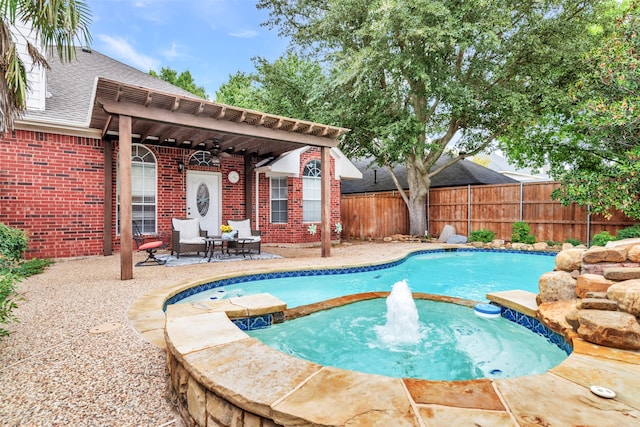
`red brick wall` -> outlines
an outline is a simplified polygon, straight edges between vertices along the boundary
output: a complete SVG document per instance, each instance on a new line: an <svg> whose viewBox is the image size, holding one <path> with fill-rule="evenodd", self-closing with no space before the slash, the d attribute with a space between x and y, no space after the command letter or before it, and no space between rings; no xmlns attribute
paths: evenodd
<svg viewBox="0 0 640 427"><path fill-rule="evenodd" d="M300 154L300 163L299 178L288 178L288 224L270 223L270 179L263 174L260 174L260 184L259 189L260 197L259 214L260 228L265 242L289 243L300 243L319 242L321 238L321 224L316 222L316 235L309 234L308 228L311 223L302 222L303 209L302 176L305 165L312 159L320 160L320 148L311 148ZM340 222L340 182L335 179L335 161L331 156L331 229L332 239L336 239L335 224Z"/></svg>
<svg viewBox="0 0 640 427"><path fill-rule="evenodd" d="M96 255L103 254L103 217L104 203L103 180L104 148L102 140L19 130L0 137L0 222L26 231L29 237L27 257L50 258ZM186 217L186 170L179 174L177 167L179 161L183 161L188 169L222 172L222 220L246 218L244 193L245 183L243 156L222 157L221 167L188 166L190 152L174 148L147 146L156 156L158 171L158 232L170 234L172 217ZM321 228L318 222L315 236L308 233L308 223L302 223L302 178L288 178L289 191L288 198L289 224L270 224L270 180L263 174L259 175L259 226L265 243L300 243L321 241ZM331 222L332 238L336 239L335 224L340 221L340 182L333 179L335 167L332 158L331 171ZM118 141L114 145L112 187L114 197L112 216L116 220L116 166L118 155ZM306 163L312 159L320 159L320 150L312 148L301 154L300 177ZM232 169L240 174L240 181L232 185L226 177ZM114 226L112 235L114 251L119 249L119 239ZM255 183L251 186L252 204L255 204ZM255 229L255 205L250 216Z"/></svg>
<svg viewBox="0 0 640 427"><path fill-rule="evenodd" d="M0 136L0 222L27 232L29 239L27 258L65 257L101 254L103 242L103 148L101 140L19 130Z"/></svg>

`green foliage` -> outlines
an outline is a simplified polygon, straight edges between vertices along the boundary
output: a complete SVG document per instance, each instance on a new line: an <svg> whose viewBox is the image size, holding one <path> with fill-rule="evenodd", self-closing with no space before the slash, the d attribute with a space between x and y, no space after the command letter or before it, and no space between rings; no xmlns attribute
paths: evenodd
<svg viewBox="0 0 640 427"><path fill-rule="evenodd" d="M591 240L591 246L605 246L607 242L616 240L616 237L612 235L607 231L603 231L594 235L592 239Z"/></svg>
<svg viewBox="0 0 640 427"><path fill-rule="evenodd" d="M54 263L54 261L50 259L44 259L34 258L26 261L22 261L15 267L14 272L18 275L22 277L27 277L42 273L45 269Z"/></svg>
<svg viewBox="0 0 640 427"><path fill-rule="evenodd" d="M582 241L580 239L574 238L568 238L564 241L567 243L569 243L573 245L573 246L577 246L582 245Z"/></svg>
<svg viewBox="0 0 640 427"><path fill-rule="evenodd" d="M28 239L25 233L19 229L11 228L0 222L0 325L4 325L18 321L13 314L13 310L17 307L17 303L21 298L17 290L17 284L21 278L41 273L45 268L53 263L53 260L32 259L27 261L22 258L24 252L27 248ZM8 336L8 330L0 327L0 337Z"/></svg>
<svg viewBox="0 0 640 427"><path fill-rule="evenodd" d="M290 53L272 62L260 57L253 59L256 70L255 74L249 74L238 71L235 75L229 76L229 80L216 91L216 101L222 103L271 113L303 120L319 122L326 122L325 105L320 95L327 85L327 79L319 63L309 60L305 60L294 54Z"/></svg>
<svg viewBox="0 0 640 427"><path fill-rule="evenodd" d="M432 176L459 160L491 149L497 137L510 130L534 123L551 110L576 78L582 56L598 38L589 28L603 19L598 8L601 0L537 2L468 1L460 2L425 0L406 1L390 0L345 0L329 2L302 0L258 0L257 8L270 10L268 26L275 27L297 47L320 62L329 77L322 97L328 123L351 129L344 137L341 148L352 157L374 157L378 164L392 168L398 165L406 165L410 193L401 192L410 212L410 234L419 235L426 229L426 199ZM442 155L459 152L440 167L434 167Z"/></svg>
<svg viewBox="0 0 640 427"><path fill-rule="evenodd" d="M469 238L469 242L475 242L473 241L488 243L494 240L496 234L492 231L487 229L480 229L471 232Z"/></svg>
<svg viewBox="0 0 640 427"><path fill-rule="evenodd" d="M528 223L524 222L517 222L512 225L512 236L511 240L513 243L520 242L518 243L532 244L536 242L535 236L530 234L530 227Z"/></svg>
<svg viewBox="0 0 640 427"><path fill-rule="evenodd" d="M11 228L0 222L0 258L3 254L8 260L17 261L21 259L23 254L27 248L27 242L28 240L26 234L22 231L15 228Z"/></svg>
<svg viewBox="0 0 640 427"><path fill-rule="evenodd" d="M42 66L44 70L49 67L46 56L56 51L60 60L67 63L75 57L75 45L89 45L91 40L89 29L91 18L89 9L85 2L78 0L53 0L47 1L1 0L0 5L0 45L2 61L0 72L0 134L13 127L15 121L26 108L27 95L29 88L25 63L20 57L16 45L27 45L30 62L33 66ZM31 31L11 31L11 27L20 21L31 25ZM40 46L33 46L28 37L35 36ZM47 48L45 55L40 52L41 45Z"/></svg>
<svg viewBox="0 0 640 427"><path fill-rule="evenodd" d="M17 306L17 302L20 298L20 297L17 291L17 284L20 277L14 274L8 269L0 269L0 325L5 325L17 321L17 319L12 312ZM7 330L0 326L0 337L6 337L9 333Z"/></svg>
<svg viewBox="0 0 640 427"><path fill-rule="evenodd" d="M618 231L616 236L618 240L630 238L640 238L640 224L636 224L632 226L622 229Z"/></svg>
<svg viewBox="0 0 640 427"><path fill-rule="evenodd" d="M209 99L203 86L197 86L189 70L187 70L178 74L177 71L169 67L162 67L159 75L155 70L150 70L149 73L152 76L160 79L172 84L200 97L205 99Z"/></svg>
<svg viewBox="0 0 640 427"><path fill-rule="evenodd" d="M611 7L602 14L604 19L597 31L591 31L600 41L594 48L590 49L576 69L580 72L567 92L555 102L555 111L551 111L541 121L533 122L516 137L515 132L509 135L514 139L505 142L505 149L510 156L532 160L538 164L547 163L551 164L551 174L563 184L552 196L566 205L573 203L590 207L592 213L610 218L614 211L620 211L629 217L640 219L640 122L640 37L640 0L632 0L623 2L610 2Z"/></svg>

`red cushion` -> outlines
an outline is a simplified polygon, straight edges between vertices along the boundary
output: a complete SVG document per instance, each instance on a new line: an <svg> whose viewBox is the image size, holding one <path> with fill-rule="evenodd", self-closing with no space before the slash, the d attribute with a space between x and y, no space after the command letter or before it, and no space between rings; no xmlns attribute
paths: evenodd
<svg viewBox="0 0 640 427"><path fill-rule="evenodd" d="M162 246L163 245L163 241L153 241L144 244L139 247L138 250L146 250L158 248Z"/></svg>

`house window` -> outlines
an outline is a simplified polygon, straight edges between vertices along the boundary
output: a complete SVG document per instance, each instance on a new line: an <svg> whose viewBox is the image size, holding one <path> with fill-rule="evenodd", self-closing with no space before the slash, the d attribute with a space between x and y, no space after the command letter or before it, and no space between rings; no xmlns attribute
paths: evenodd
<svg viewBox="0 0 640 427"><path fill-rule="evenodd" d="M321 221L321 164L319 160L313 160L306 164L303 173L303 222L317 222Z"/></svg>
<svg viewBox="0 0 640 427"><path fill-rule="evenodd" d="M136 222L143 234L153 234L157 233L156 227L157 209L157 167L155 157L151 151L142 145L132 144L132 151L131 177L132 185L132 220ZM119 234L120 226L119 214L120 212L120 187L119 168L118 166L117 193L117 228Z"/></svg>
<svg viewBox="0 0 640 427"><path fill-rule="evenodd" d="M190 157L189 161L189 165L198 166L220 167L220 158L217 156L213 156L210 152L206 151L197 151Z"/></svg>
<svg viewBox="0 0 640 427"><path fill-rule="evenodd" d="M273 177L270 179L271 187L271 223L288 223L288 181L287 177Z"/></svg>

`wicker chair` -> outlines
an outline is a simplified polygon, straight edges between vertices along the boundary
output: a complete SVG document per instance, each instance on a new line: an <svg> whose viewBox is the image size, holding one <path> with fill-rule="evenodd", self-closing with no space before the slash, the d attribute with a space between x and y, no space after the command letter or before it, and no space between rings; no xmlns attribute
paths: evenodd
<svg viewBox="0 0 640 427"><path fill-rule="evenodd" d="M232 230L238 230L237 238L247 239L251 239L251 241L244 244L244 247L256 251L259 255L261 252L261 233L259 230L255 230L251 229L250 219L246 219L242 220L228 220L227 222L232 228Z"/></svg>
<svg viewBox="0 0 640 427"><path fill-rule="evenodd" d="M172 243L171 254L176 253L176 257L179 258L181 254L189 252L195 252L198 254L201 252L206 252L206 244L205 239L207 236L207 231L200 228L200 224L198 218L172 218Z"/></svg>

